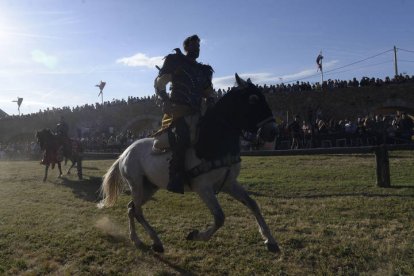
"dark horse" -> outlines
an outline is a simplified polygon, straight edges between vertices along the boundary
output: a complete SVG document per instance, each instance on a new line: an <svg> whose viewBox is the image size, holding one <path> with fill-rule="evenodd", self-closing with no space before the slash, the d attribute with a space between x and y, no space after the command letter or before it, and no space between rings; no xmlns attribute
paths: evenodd
<svg viewBox="0 0 414 276"><path fill-rule="evenodd" d="M240 137L243 131L255 132L263 141L274 141L276 134L276 125L271 111L264 96L258 88L250 82L242 80L236 75L237 86L227 93L207 112L200 122L198 142L186 152L186 167L191 177L191 184L185 190L197 193L209 209L214 218L213 224L203 231L195 230L189 233L187 240L206 241L224 224L225 217L215 193L222 192L227 193L250 209L255 217L262 235L269 250L276 253L280 251L279 247L263 217L257 204L247 193L237 180L240 170ZM143 246L143 242L135 232L135 219L142 225L153 241L153 250L163 252L163 245L156 232L146 220L143 213L142 205L146 203L159 188L166 188L168 181L168 170L171 153L168 151L162 154L153 152L154 138L145 138L137 141L127 148L106 173L102 185L103 198L99 207L114 205L118 196L122 190L124 181L128 183L131 190L132 200L128 205L130 237L137 247Z"/></svg>
<svg viewBox="0 0 414 276"><path fill-rule="evenodd" d="M71 160L72 164L70 168L68 169L67 174L70 174L70 170L77 164L77 172L79 179L82 179L82 155L83 151L82 147L81 142L76 140L62 137L54 133L50 129L46 128L39 131L37 131L35 136L39 144L41 149L44 151L44 155L41 164L45 165L45 172L43 180L45 183L47 177L49 166L53 169L56 163L58 165L59 173L59 177L63 176L62 175L61 163L64 159L67 160Z"/></svg>

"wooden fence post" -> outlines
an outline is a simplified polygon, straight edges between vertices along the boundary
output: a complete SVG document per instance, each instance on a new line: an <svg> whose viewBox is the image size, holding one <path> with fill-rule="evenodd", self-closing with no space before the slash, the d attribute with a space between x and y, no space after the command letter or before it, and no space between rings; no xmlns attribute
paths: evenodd
<svg viewBox="0 0 414 276"><path fill-rule="evenodd" d="M382 187L390 187L391 185L390 181L390 177L389 160L388 151L385 145L380 145L382 146L379 146L375 149L376 163L377 186Z"/></svg>

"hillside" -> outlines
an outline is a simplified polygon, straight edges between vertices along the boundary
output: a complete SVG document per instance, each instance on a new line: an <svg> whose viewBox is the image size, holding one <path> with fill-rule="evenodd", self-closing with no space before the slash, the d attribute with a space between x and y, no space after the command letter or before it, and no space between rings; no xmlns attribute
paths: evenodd
<svg viewBox="0 0 414 276"><path fill-rule="evenodd" d="M8 114L2 110L0 108L0 118L3 118L8 116Z"/></svg>

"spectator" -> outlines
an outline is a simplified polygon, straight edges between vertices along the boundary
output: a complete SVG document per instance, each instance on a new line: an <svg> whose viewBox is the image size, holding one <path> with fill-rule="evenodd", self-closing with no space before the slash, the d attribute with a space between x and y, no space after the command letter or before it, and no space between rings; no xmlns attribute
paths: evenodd
<svg viewBox="0 0 414 276"><path fill-rule="evenodd" d="M301 127L299 123L300 119L300 118L297 114L294 118L294 121L290 124L289 124L288 128L292 138L291 147L291 149L296 149L300 148L301 134Z"/></svg>

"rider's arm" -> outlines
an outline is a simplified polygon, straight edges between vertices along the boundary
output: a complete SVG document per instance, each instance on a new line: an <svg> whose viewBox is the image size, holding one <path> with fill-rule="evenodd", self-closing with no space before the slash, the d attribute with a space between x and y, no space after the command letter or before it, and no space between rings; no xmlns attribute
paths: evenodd
<svg viewBox="0 0 414 276"><path fill-rule="evenodd" d="M168 101L169 99L166 89L167 84L172 81L172 74L176 68L177 60L177 55L175 54L170 54L165 57L163 65L159 72L159 76L155 79L154 84L155 92L162 100L164 102Z"/></svg>
<svg viewBox="0 0 414 276"><path fill-rule="evenodd" d="M211 86L205 90L204 91L204 96L206 99L206 103L208 108L214 106L215 102L215 92L212 86Z"/></svg>
<svg viewBox="0 0 414 276"><path fill-rule="evenodd" d="M171 74L162 74L164 75L160 75L155 79L154 83L155 93L164 101L168 100L169 99L168 95L166 91L166 87L169 82L171 82L172 76L171 78Z"/></svg>
<svg viewBox="0 0 414 276"><path fill-rule="evenodd" d="M208 77L208 82L206 83L206 87L203 92L203 96L206 100L207 105L208 107L212 107L213 106L215 102L216 94L213 88L212 81L212 76L214 71L211 66L205 65L204 66L204 70Z"/></svg>

